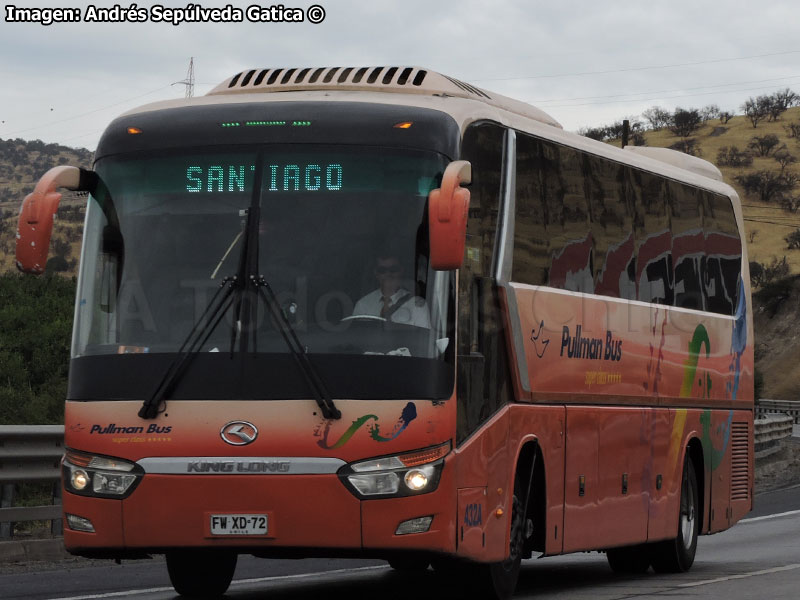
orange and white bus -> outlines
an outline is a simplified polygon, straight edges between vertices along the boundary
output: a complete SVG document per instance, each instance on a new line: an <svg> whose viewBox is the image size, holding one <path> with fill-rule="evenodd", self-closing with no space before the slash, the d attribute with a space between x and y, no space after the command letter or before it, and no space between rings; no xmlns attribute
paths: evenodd
<svg viewBox="0 0 800 600"><path fill-rule="evenodd" d="M605 145L565 131L548 115L525 104L418 67L253 69L232 76L203 97L156 103L130 111L110 123L99 143L92 172L60 166L45 174L21 210L17 250L21 270L42 272L61 187L89 191L75 313L63 463L65 546L75 555L125 558L164 552L173 586L183 596L215 596L228 589L239 553L267 557L357 556L386 558L394 568L457 571L483 597L510 598L524 557L604 550L615 572L686 571L694 560L698 535L726 530L751 509L753 494L753 332L748 267L739 199L710 163L669 150Z"/></svg>

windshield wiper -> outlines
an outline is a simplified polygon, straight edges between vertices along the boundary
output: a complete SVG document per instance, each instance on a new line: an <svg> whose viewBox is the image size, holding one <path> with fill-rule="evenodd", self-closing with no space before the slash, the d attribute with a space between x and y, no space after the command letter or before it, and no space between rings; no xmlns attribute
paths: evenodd
<svg viewBox="0 0 800 600"><path fill-rule="evenodd" d="M240 285L237 277L227 277L222 282L200 318L195 324L179 350L179 355L172 363L153 392L143 403L137 415L144 419L154 419L158 415L161 404L171 393L193 358L204 345L234 301L233 294Z"/></svg>
<svg viewBox="0 0 800 600"><path fill-rule="evenodd" d="M279 330L297 365L303 374L325 419L341 419L341 413L337 408L320 375L309 359L305 348L300 341L282 309L272 289L263 276L250 278L253 284L270 312L274 324Z"/></svg>
<svg viewBox="0 0 800 600"><path fill-rule="evenodd" d="M255 295L261 297L269 311L273 322L283 338L325 419L341 419L341 413L336 407L320 375L309 359L293 328L286 318L271 288L263 276L256 276L258 269L258 231L260 219L260 193L262 176L260 168L256 174L250 208L246 212L237 275L224 280L201 317L195 324L180 349L179 355L173 362L154 391L144 402L138 414L143 420L156 418L164 401L172 392L193 358L205 344L227 311L234 308L230 350L232 358L237 338L240 338L240 351L243 355L248 349L248 333L255 316L255 307L250 300ZM263 164L263 155L259 154L257 165ZM257 331L253 327L254 349Z"/></svg>

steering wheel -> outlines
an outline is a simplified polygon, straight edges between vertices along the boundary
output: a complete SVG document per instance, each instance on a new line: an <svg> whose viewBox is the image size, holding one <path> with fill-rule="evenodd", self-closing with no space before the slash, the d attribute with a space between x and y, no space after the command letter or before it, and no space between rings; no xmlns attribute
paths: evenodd
<svg viewBox="0 0 800 600"><path fill-rule="evenodd" d="M353 321L362 321L369 322L367 321L385 322L386 318L374 315L361 314L359 315L352 315L342 318L340 322Z"/></svg>

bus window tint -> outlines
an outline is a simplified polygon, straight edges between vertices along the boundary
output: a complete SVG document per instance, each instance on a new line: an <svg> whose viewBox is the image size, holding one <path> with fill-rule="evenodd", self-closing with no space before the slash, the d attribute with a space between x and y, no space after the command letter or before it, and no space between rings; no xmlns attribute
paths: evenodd
<svg viewBox="0 0 800 600"><path fill-rule="evenodd" d="M586 177L586 187L591 217L590 229L594 246L594 263L595 293L612 297L635 299L635 282L633 275L635 261L633 231L633 216L632 199L625 195L624 180L624 169L620 164L603 160L598 157L584 155L584 166Z"/></svg>
<svg viewBox="0 0 800 600"><path fill-rule="evenodd" d="M703 276L703 290L707 310L718 313L729 315L733 314L737 302L738 280L741 270L741 243L730 199L709 193L703 193L705 247L706 261Z"/></svg>
<svg viewBox="0 0 800 600"><path fill-rule="evenodd" d="M458 377L457 444L463 440L511 399L507 352L496 286L491 278L498 219L501 188L504 130L496 125L478 124L470 127L464 134L461 157L472 164L472 178L465 258L459 277L459 314Z"/></svg>
<svg viewBox="0 0 800 600"><path fill-rule="evenodd" d="M634 232L637 248L637 267L636 278L638 293L638 300L651 303L672 305L674 296L673 283L672 252L671 233L667 206L670 200L666 181L651 174L630 169L629 174L632 178L632 186L635 190L635 208L636 216Z"/></svg>
<svg viewBox="0 0 800 600"><path fill-rule="evenodd" d="M588 225L588 207L585 194L581 155L573 149L545 143L542 164L543 179L547 202L550 251L549 286L579 292L590 293L594 292L593 271L593 241Z"/></svg>
<svg viewBox="0 0 800 600"><path fill-rule="evenodd" d="M548 206L543 184L541 170L543 146L540 141L529 136L517 134L516 174L516 218L514 232L514 248L512 280L533 285L547 285L550 263L549 257Z"/></svg>
<svg viewBox="0 0 800 600"><path fill-rule="evenodd" d="M705 247L701 209L701 190L674 182L668 182L671 199L670 209L672 238L672 253L674 269L674 305L679 307L704 310L704 303L701 288L701 265Z"/></svg>
<svg viewBox="0 0 800 600"><path fill-rule="evenodd" d="M504 131L495 125L481 124L472 126L465 132L462 148L462 159L470 162L472 166L472 181L470 185L470 202L467 226L466 255L462 273L471 276L486 276L490 275L496 235L501 177L502 148Z"/></svg>
<svg viewBox="0 0 800 600"><path fill-rule="evenodd" d="M738 280L741 268L741 244L732 205L728 198L593 155L517 133L514 246L512 280L522 283L732 315L736 300Z"/></svg>

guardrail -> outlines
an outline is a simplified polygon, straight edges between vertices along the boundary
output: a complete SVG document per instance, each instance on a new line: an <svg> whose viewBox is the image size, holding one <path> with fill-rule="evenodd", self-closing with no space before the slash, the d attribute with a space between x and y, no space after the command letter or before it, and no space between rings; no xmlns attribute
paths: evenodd
<svg viewBox="0 0 800 600"><path fill-rule="evenodd" d="M0 504L0 538L9 538L12 534L14 522L38 520L52 520L51 531L58 536L62 531L60 497L60 464L63 453L64 427L44 425L18 426L0 425L0 485L2 489ZM44 506L22 507L14 507L17 484L29 482L53 482L53 504Z"/></svg>
<svg viewBox="0 0 800 600"><path fill-rule="evenodd" d="M754 450L757 457L762 458L771 454L779 449L780 441L792 435L794 422L793 417L788 415L769 414L765 416L757 418L754 422Z"/></svg>
<svg viewBox="0 0 800 600"><path fill-rule="evenodd" d="M763 416L776 413L783 413L791 416L795 424L800 424L800 401L764 399L759 399L756 404L756 413L757 417Z"/></svg>
<svg viewBox="0 0 800 600"><path fill-rule="evenodd" d="M2 489L2 502L0 506L0 539L12 537L12 523L39 520L52 520L52 534L61 535L60 476L60 464L63 453L64 427L35 425L27 426L16 426L0 425L0 485ZM775 406L800 406L800 402L762 400L756 413L766 415L754 421L754 441L756 451L763 455L769 453L763 451L778 447L780 440L792 436L793 424L798 418L797 412L791 416L766 413ZM53 504L43 506L25 507L13 507L17 484L27 482L53 482Z"/></svg>

